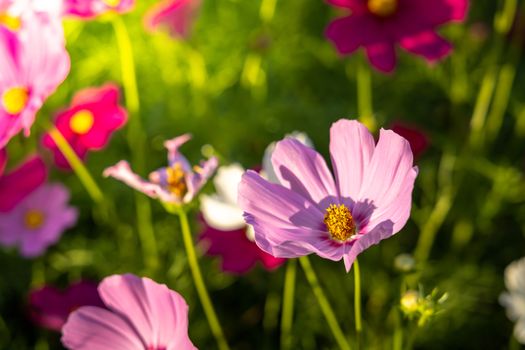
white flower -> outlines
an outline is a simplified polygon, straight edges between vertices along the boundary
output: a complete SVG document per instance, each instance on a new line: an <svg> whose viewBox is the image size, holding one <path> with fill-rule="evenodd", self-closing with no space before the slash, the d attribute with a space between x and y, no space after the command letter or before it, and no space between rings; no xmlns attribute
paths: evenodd
<svg viewBox="0 0 525 350"><path fill-rule="evenodd" d="M509 292L502 293L499 298L500 304L506 308L507 317L516 323L514 329L514 335L521 344L525 344L525 257L513 262L505 269L505 284Z"/></svg>

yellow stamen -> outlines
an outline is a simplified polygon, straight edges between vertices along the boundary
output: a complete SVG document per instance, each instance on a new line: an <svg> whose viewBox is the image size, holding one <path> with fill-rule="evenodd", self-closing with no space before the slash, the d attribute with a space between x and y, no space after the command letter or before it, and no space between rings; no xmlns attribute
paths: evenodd
<svg viewBox="0 0 525 350"><path fill-rule="evenodd" d="M26 212L24 216L24 223L26 227L27 228L33 230L40 228L44 223L45 218L43 212L39 210L31 209Z"/></svg>
<svg viewBox="0 0 525 350"><path fill-rule="evenodd" d="M356 234L356 226L350 211L344 204L336 205L331 204L327 209L325 215L324 222L332 238L333 239L339 242L344 242Z"/></svg>
<svg viewBox="0 0 525 350"><path fill-rule="evenodd" d="M111 7L115 8L119 6L121 2L121 0L103 0L101 1L109 7Z"/></svg>
<svg viewBox="0 0 525 350"><path fill-rule="evenodd" d="M22 26L22 22L20 18L18 17L12 16L6 13L0 13L0 25L1 25L12 31L18 31L21 27Z"/></svg>
<svg viewBox="0 0 525 350"><path fill-rule="evenodd" d="M6 90L2 95L1 101L4 109L7 113L12 115L16 115L22 112L25 108L28 102L29 98L29 93L27 88L21 87L14 87Z"/></svg>
<svg viewBox="0 0 525 350"><path fill-rule="evenodd" d="M79 135L83 135L88 133L92 128L94 124L94 116L91 111L85 110L80 110L73 115L70 120L69 125L72 131Z"/></svg>
<svg viewBox="0 0 525 350"><path fill-rule="evenodd" d="M369 11L373 14L380 17L388 17L393 15L397 11L398 5L398 0L368 0L368 3L367 3Z"/></svg>
<svg viewBox="0 0 525 350"><path fill-rule="evenodd" d="M185 179L185 173L180 164L176 162L173 166L166 169L167 181L169 191L176 195L177 197L182 198L187 191L187 187Z"/></svg>

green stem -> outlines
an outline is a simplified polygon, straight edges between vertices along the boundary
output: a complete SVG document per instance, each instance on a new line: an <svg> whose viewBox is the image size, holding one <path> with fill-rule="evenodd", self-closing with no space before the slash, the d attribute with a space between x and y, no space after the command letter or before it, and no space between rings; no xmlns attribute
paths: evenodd
<svg viewBox="0 0 525 350"><path fill-rule="evenodd" d="M349 344L342 331L338 323L333 310L330 305L320 285L316 275L306 255L298 259L310 285L330 329L340 349L349 350L351 349Z"/></svg>
<svg viewBox="0 0 525 350"><path fill-rule="evenodd" d="M359 350L362 331L362 326L361 303L361 284L360 269L359 264L357 259L353 262L354 278L354 300L355 322L355 326L357 338L357 347Z"/></svg>
<svg viewBox="0 0 525 350"><path fill-rule="evenodd" d="M296 278L296 266L297 264L296 259L291 259L287 262L287 266L285 274L285 279L283 291L282 311L281 322L281 350L290 349L292 344L292 327L293 321L294 301Z"/></svg>
<svg viewBox="0 0 525 350"><path fill-rule="evenodd" d="M77 176L94 202L101 204L103 202L104 198L103 194L88 170L59 130L54 126L49 129L49 134L62 154L66 159Z"/></svg>
<svg viewBox="0 0 525 350"><path fill-rule="evenodd" d="M375 131L377 128L377 123L373 111L372 93L371 78L371 73L369 67L366 63L364 59L360 57L358 61L357 68L357 92L358 110L359 120L368 127L371 131Z"/></svg>
<svg viewBox="0 0 525 350"><path fill-rule="evenodd" d="M145 156L146 140L141 123L140 116L140 103L136 77L134 57L130 37L125 24L120 16L115 16L111 22L114 30L119 51L122 76L122 81L124 89L126 103L126 107L130 115L128 126L128 144L132 151L133 164L136 170L140 173L145 170ZM144 263L152 271L156 270L159 264L158 252L154 229L151 220L151 208L150 203L147 198L142 195L137 193L135 196L135 203L137 219L137 227L142 249Z"/></svg>
<svg viewBox="0 0 525 350"><path fill-rule="evenodd" d="M179 216L185 249L187 253L188 261L197 292L212 332L216 340L220 350L228 350L229 347L225 339L224 335L207 290L199 267L196 253L186 212L182 208L178 208L177 213Z"/></svg>

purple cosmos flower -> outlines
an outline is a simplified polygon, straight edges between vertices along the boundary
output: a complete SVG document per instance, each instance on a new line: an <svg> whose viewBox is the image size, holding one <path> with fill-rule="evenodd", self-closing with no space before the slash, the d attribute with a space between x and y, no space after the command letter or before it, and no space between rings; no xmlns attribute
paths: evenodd
<svg viewBox="0 0 525 350"><path fill-rule="evenodd" d="M61 184L46 184L41 186L26 197L10 211L6 213L0 213L0 244L7 246L17 246L22 256L29 258L38 256L44 253L47 248L58 241L64 231L74 225L77 219L77 210L68 206L69 194L68 190Z"/></svg>
<svg viewBox="0 0 525 350"><path fill-rule="evenodd" d="M62 291L51 286L45 286L39 289L30 291L29 300L30 314L33 321L40 326L51 330L60 331L62 327L65 323L70 313L82 306L92 306L105 307L98 293L97 284L89 281L80 281L69 286L66 290Z"/></svg>
<svg viewBox="0 0 525 350"><path fill-rule="evenodd" d="M429 62L434 62L446 56L452 49L452 45L436 33L437 27L452 21L462 21L466 16L468 5L468 0L327 0L327 2L334 6L345 8L351 11L351 15L334 20L327 28L326 35L335 45L340 53L344 55L351 54L360 47L364 47L371 64L380 71L389 72L395 68L396 61L395 46L398 44L408 52L421 56Z"/></svg>
<svg viewBox="0 0 525 350"><path fill-rule="evenodd" d="M47 170L45 165L41 158L37 156L31 157L17 168L6 174L2 174L3 169L7 161L7 155L4 151L0 151L0 213L10 211L15 207L31 193L45 182L47 175Z"/></svg>
<svg viewBox="0 0 525 350"><path fill-rule="evenodd" d="M382 129L377 146L372 135L365 126L356 121L341 120L332 125L331 132L330 150L335 180L321 155L298 141L289 138L278 142L272 158L273 165L281 185L269 182L253 171L249 171L244 175L239 188L239 204L244 211L246 222L254 227L256 244L263 250L276 257L293 258L314 253L324 258L336 261L343 259L347 272L359 253L396 233L405 225L410 213L412 191L418 168L413 167L413 157L408 141L391 131Z"/></svg>
<svg viewBox="0 0 525 350"><path fill-rule="evenodd" d="M162 168L152 172L149 176L149 181L145 181L133 172L126 161L122 161L104 171L104 176L111 176L125 183L129 186L149 196L160 200L166 203L179 205L183 203L188 203L191 201L215 170L218 163L217 159L213 157L205 161L201 161L200 166L194 166L193 171L187 159L178 151L179 147L188 141L192 137L188 133L165 142L165 146L168 151L168 167Z"/></svg>
<svg viewBox="0 0 525 350"><path fill-rule="evenodd" d="M196 349L188 336L188 307L182 296L163 285L159 284L148 278L142 278L129 274L115 275L106 278L99 284L99 293L108 310L99 307L85 306L72 313L62 329L62 342L66 348L76 350L113 350L117 349L158 350L185 350Z"/></svg>

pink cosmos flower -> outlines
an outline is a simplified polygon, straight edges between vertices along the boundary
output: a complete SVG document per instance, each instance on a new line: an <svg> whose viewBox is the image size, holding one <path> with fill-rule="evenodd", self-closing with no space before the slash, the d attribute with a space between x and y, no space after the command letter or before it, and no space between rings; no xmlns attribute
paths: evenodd
<svg viewBox="0 0 525 350"><path fill-rule="evenodd" d="M140 278L131 274L115 275L105 278L99 285L99 293L108 310L99 307L85 306L72 313L62 329L62 342L66 348L74 350L111 350L120 349L125 350L183 350L196 349L188 336L188 307L182 296L163 285L157 283L148 278Z"/></svg>
<svg viewBox="0 0 525 350"><path fill-rule="evenodd" d="M360 47L364 47L370 63L377 69L384 72L390 72L394 69L396 62L395 47L397 43L408 52L421 56L429 62L434 62L446 56L452 49L452 45L436 33L437 27L452 21L463 21L466 15L468 6L468 0L326 0L332 5L351 10L351 15L337 19L330 23L326 31L327 38L333 42L339 52L344 55L351 54Z"/></svg>
<svg viewBox="0 0 525 350"><path fill-rule="evenodd" d="M377 146L372 135L365 126L356 121L340 120L331 127L330 150L335 180L321 155L314 150L293 139L288 138L278 142L272 158L272 163L281 184L271 183L252 170L245 173L240 185L238 202L245 213L246 222L254 227L256 244L263 250L276 257L293 258L314 253L321 257L335 261L343 259L347 272L360 252L398 232L405 224L410 214L412 189L417 173L417 168L413 166L413 157L408 141L391 131L382 129Z"/></svg>
<svg viewBox="0 0 525 350"><path fill-rule="evenodd" d="M415 158L417 159L420 156L426 151L429 145L429 141L428 137L424 132L417 128L400 122L396 122L391 126L391 130L408 140Z"/></svg>
<svg viewBox="0 0 525 350"><path fill-rule="evenodd" d="M187 38L190 34L191 28L201 6L201 0L164 0L153 6L146 14L144 18L144 25L148 31L154 31L160 27L165 27L172 37L179 37L183 39Z"/></svg>
<svg viewBox="0 0 525 350"><path fill-rule="evenodd" d="M7 153L5 149L0 149L0 179L4 171L5 167L7 163Z"/></svg>
<svg viewBox="0 0 525 350"><path fill-rule="evenodd" d="M14 208L30 194L43 184L47 177L47 170L45 165L40 157L34 156L30 158L17 168L6 174L2 173L7 161L7 155L4 151L0 151L0 213L10 211Z"/></svg>
<svg viewBox="0 0 525 350"><path fill-rule="evenodd" d="M132 10L135 4L135 0L63 0L63 13L65 16L69 15L82 18L87 20L109 12L116 12L120 14L126 13Z"/></svg>
<svg viewBox="0 0 525 350"><path fill-rule="evenodd" d="M19 18L8 15L7 25L0 25L0 64L3 72L0 76L0 148L4 147L11 138L23 129L27 137L34 121L36 113L40 108L45 100L67 76L70 66L69 56L66 51L60 19L47 13L38 13L27 10ZM7 21L2 21L0 15L0 23Z"/></svg>
<svg viewBox="0 0 525 350"><path fill-rule="evenodd" d="M58 115L55 121L55 125L69 143L80 158L84 159L88 150L101 150L106 146L113 132L122 127L127 122L127 114L126 110L119 106L119 90L114 84L108 84L100 88L88 88L77 93L74 97L70 107ZM70 169L70 165L62 154L49 134L46 134L43 139L43 145L53 151L56 164L61 168L66 169Z"/></svg>
<svg viewBox="0 0 525 350"><path fill-rule="evenodd" d="M43 254L48 247L58 241L64 231L75 224L78 216L76 209L68 206L69 194L68 190L60 184L46 184L41 186L26 197L13 209L9 212L0 214L0 244L7 246L17 246L22 256L29 258L36 257Z"/></svg>
<svg viewBox="0 0 525 350"><path fill-rule="evenodd" d="M65 323L70 313L82 306L92 306L105 307L98 293L97 284L89 281L80 281L69 286L66 290L62 291L56 288L49 286L45 286L39 289L30 291L29 300L30 314L33 321L40 326L51 330L60 331L62 327Z"/></svg>
<svg viewBox="0 0 525 350"><path fill-rule="evenodd" d="M167 141L164 144L168 151L168 167L161 168L149 174L149 181L145 181L133 172L126 161L122 161L104 171L104 176L111 176L125 183L129 186L153 198L158 199L164 203L180 205L191 201L215 170L219 161L214 157L201 162L200 166L194 166L193 171L188 161L179 151L178 148L191 139L191 135L186 134Z"/></svg>

